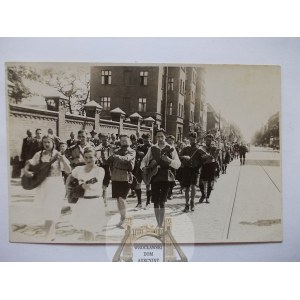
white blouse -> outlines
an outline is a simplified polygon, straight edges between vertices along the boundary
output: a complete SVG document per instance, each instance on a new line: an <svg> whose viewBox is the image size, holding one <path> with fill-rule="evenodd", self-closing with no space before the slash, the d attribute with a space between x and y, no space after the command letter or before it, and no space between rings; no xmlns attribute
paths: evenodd
<svg viewBox="0 0 300 300"><path fill-rule="evenodd" d="M48 175L48 177L54 177L63 175L61 173L63 170L64 172L64 165L61 161L57 160L52 164L50 171ZM44 150L43 153L41 160L43 162L50 162L53 158L58 152L57 150L53 150L52 157L50 154L46 154ZM35 154L29 161L29 163L33 166L37 165L40 161L40 157L41 151L40 151L36 153Z"/></svg>
<svg viewBox="0 0 300 300"><path fill-rule="evenodd" d="M103 191L102 188L103 179L105 174L103 168L96 166L93 167L88 173L85 169L86 166L77 166L76 168L72 170L72 176L78 180L80 184L85 183L89 180L95 178L97 182L91 184L87 184L87 188L85 190L84 196L102 196Z"/></svg>

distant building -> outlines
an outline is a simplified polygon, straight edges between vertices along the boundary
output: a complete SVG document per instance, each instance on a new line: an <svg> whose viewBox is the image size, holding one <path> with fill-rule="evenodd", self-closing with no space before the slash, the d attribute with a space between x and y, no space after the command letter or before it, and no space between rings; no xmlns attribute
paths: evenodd
<svg viewBox="0 0 300 300"><path fill-rule="evenodd" d="M270 139L269 141L269 145L275 148L279 148L280 144L280 135L279 116L279 112L277 112L268 119L267 128L267 132L268 130Z"/></svg>
<svg viewBox="0 0 300 300"><path fill-rule="evenodd" d="M215 110L214 109L211 104L207 103L207 132L211 131L215 131L219 129L219 117Z"/></svg>
<svg viewBox="0 0 300 300"><path fill-rule="evenodd" d="M197 68L196 90L195 103L195 124L199 125L198 132L202 135L206 132L207 128L207 105L206 101L205 84L205 72L203 68Z"/></svg>

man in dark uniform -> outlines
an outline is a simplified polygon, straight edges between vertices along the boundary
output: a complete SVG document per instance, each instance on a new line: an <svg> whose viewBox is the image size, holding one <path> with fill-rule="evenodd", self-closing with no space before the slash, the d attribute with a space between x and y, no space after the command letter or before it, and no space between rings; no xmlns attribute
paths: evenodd
<svg viewBox="0 0 300 300"><path fill-rule="evenodd" d="M194 200L196 193L196 185L198 181L199 175L199 170L201 162L206 156L206 152L198 148L196 143L197 141L197 133L190 133L189 135L190 145L183 148L179 155L181 161L183 166L182 182L182 186L185 190L185 197L186 203L185 208L182 212L188 212L190 207L192 212L194 210Z"/></svg>
<svg viewBox="0 0 300 300"><path fill-rule="evenodd" d="M30 152L31 159L33 157L35 153L42 150L42 131L39 127L37 130L36 128L35 134L36 134L33 140L32 145Z"/></svg>
<svg viewBox="0 0 300 300"><path fill-rule="evenodd" d="M33 140L32 134L31 130L27 130L27 138L26 136L23 140L21 152L21 165L22 169L24 167L27 160L32 158L31 155L31 151Z"/></svg>
<svg viewBox="0 0 300 300"><path fill-rule="evenodd" d="M70 139L67 140L67 147L69 148L74 145L76 145L77 141L75 138L75 136L73 132L71 132L70 135Z"/></svg>

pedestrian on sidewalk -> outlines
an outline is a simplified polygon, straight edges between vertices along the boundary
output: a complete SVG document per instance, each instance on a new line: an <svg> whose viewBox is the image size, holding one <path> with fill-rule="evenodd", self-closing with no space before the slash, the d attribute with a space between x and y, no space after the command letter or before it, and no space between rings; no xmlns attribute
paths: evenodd
<svg viewBox="0 0 300 300"><path fill-rule="evenodd" d="M239 147L239 148L240 164L243 165L245 164L246 152L248 152L246 145L244 143L240 143L242 144Z"/></svg>
<svg viewBox="0 0 300 300"><path fill-rule="evenodd" d="M216 174L217 162L213 155L216 153L216 147L213 142L214 138L212 134L207 134L206 137L205 141L206 145L202 146L201 148L206 154L203 158L199 184L200 190L202 195L198 203L202 203L205 199L207 204L208 202L209 204L209 198L213 187Z"/></svg>
<svg viewBox="0 0 300 300"><path fill-rule="evenodd" d="M77 203L72 207L71 222L74 227L79 230L84 230L84 237L85 241L91 241L95 240L96 233L102 231L105 223L105 205L103 197L105 190L103 183L104 175L105 173L103 168L96 165L97 158L95 149L92 147L86 147L84 150L84 155L85 165L75 167L72 172L72 177L76 178L81 186L84 190L84 195L78 199Z"/></svg>
<svg viewBox="0 0 300 300"><path fill-rule="evenodd" d="M175 180L175 176L171 170L172 168L177 169L180 167L181 163L175 148L166 143L165 138L166 133L165 133L164 129L158 129L156 133L156 137L157 143L149 148L149 149L141 164L141 168L144 172L148 169L153 175L151 181L151 190L152 198L151 200L154 204L154 208L155 216L157 221L158 227L162 227L163 225L165 210L165 202L166 202L170 186Z"/></svg>
<svg viewBox="0 0 300 300"><path fill-rule="evenodd" d="M183 166L182 175L182 186L185 190L185 197L186 203L183 212L189 212L189 208L194 212L194 200L196 193L196 185L198 181L199 175L199 170L202 158L207 153L197 147L197 133L194 132L189 134L190 145L183 148L179 155L181 161Z"/></svg>
<svg viewBox="0 0 300 300"><path fill-rule="evenodd" d="M129 136L124 134L125 135L120 135L120 143L121 147L116 150L114 154L109 157L107 161L109 165L111 170L112 190L112 198L116 198L117 200L118 209L120 214L120 221L117 226L124 229L125 227L125 221L127 209L127 205L126 200L130 187L130 185L133 181L133 177L132 172L134 168L136 152L130 148Z"/></svg>
<svg viewBox="0 0 300 300"><path fill-rule="evenodd" d="M226 174L228 164L229 164L231 159L230 152L229 144L226 144L224 150L225 148L225 152L222 166L222 173L225 174Z"/></svg>

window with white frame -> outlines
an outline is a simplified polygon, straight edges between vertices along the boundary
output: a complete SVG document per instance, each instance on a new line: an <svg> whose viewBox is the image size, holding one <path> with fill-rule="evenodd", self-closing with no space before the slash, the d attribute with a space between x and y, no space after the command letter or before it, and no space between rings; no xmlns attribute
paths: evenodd
<svg viewBox="0 0 300 300"><path fill-rule="evenodd" d="M105 85L110 84L111 84L112 75L112 71L108 70L102 70L101 73L101 84Z"/></svg>
<svg viewBox="0 0 300 300"><path fill-rule="evenodd" d="M148 84L148 72L144 71L140 72L140 85L143 86L147 86Z"/></svg>
<svg viewBox="0 0 300 300"><path fill-rule="evenodd" d="M167 111L168 115L172 115L173 113L173 103L171 102L168 103Z"/></svg>
<svg viewBox="0 0 300 300"><path fill-rule="evenodd" d="M103 110L108 111L106 110L110 110L111 98L109 97L101 97L100 100L100 104L103 108Z"/></svg>
<svg viewBox="0 0 300 300"><path fill-rule="evenodd" d="M146 98L139 98L138 101L138 111L141 112L146 112L146 100L147 102Z"/></svg>
<svg viewBox="0 0 300 300"><path fill-rule="evenodd" d="M168 79L168 89L169 91L173 91L174 89L174 78L170 77Z"/></svg>
<svg viewBox="0 0 300 300"><path fill-rule="evenodd" d="M192 110L190 113L190 121L193 122L194 122L194 113Z"/></svg>

